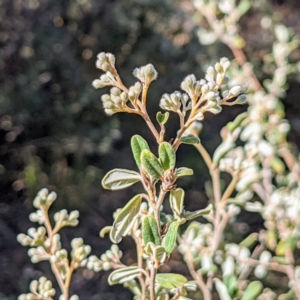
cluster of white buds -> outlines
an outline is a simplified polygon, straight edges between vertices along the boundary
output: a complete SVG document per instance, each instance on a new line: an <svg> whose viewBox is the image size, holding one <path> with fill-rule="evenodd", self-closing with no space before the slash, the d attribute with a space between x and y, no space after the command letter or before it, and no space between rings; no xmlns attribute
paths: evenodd
<svg viewBox="0 0 300 300"><path fill-rule="evenodd" d="M247 266L247 264L243 262L243 260L249 258L251 255L251 253L249 249L243 246L242 246L235 244L231 243L233 244L229 244L225 245L226 254L228 255L232 255L236 260L236 271L237 273L241 273Z"/></svg>
<svg viewBox="0 0 300 300"><path fill-rule="evenodd" d="M201 257L199 257L199 254L203 248L211 247L213 242L213 228L211 224L210 223L206 224L202 224L197 222L192 222L187 229L184 234L182 239L184 239L180 243L178 249L184 256L186 251L190 251L190 252L195 260L201 260Z"/></svg>
<svg viewBox="0 0 300 300"><path fill-rule="evenodd" d="M156 79L158 74L153 65L152 64L148 64L145 66L143 66L139 68L134 69L133 74L133 75L141 81L141 83L147 86L154 80Z"/></svg>
<svg viewBox="0 0 300 300"><path fill-rule="evenodd" d="M114 84L116 81L115 77L117 74L117 72L115 68L115 58L114 54L101 52L97 56L96 67L101 70L107 73L101 75L99 79L94 80L92 84L94 88L98 89L107 86Z"/></svg>
<svg viewBox="0 0 300 300"><path fill-rule="evenodd" d="M36 280L32 281L30 285L30 290L32 293L27 294L23 294L18 297L18 300L24 300L49 299L49 298L54 296L56 292L54 288L52 286L52 282L45 277L40 277L38 281Z"/></svg>
<svg viewBox="0 0 300 300"><path fill-rule="evenodd" d="M129 88L128 97L131 102L135 102L138 98L140 94L142 91L142 84L140 82L136 82L134 85Z"/></svg>
<svg viewBox="0 0 300 300"><path fill-rule="evenodd" d="M172 112L177 112L181 109L184 114L185 114L185 112L191 109L191 102L188 103L189 99L188 95L184 93L183 94L178 91L175 91L175 92L171 94L166 94L168 93L163 94L162 97L160 101L160 107L165 110L174 111Z"/></svg>
<svg viewBox="0 0 300 300"><path fill-rule="evenodd" d="M38 193L33 202L34 207L35 207L38 209L45 208L45 209L49 208L56 199L57 197L56 193L54 192L49 193L48 189L44 188Z"/></svg>
<svg viewBox="0 0 300 300"><path fill-rule="evenodd" d="M61 228L67 226L77 226L78 224L79 211L75 210L71 212L68 214L67 210L64 209L54 214L54 219L58 228Z"/></svg>
<svg viewBox="0 0 300 300"><path fill-rule="evenodd" d="M61 249L59 250L58 250L52 255L50 259L52 263L53 262L60 262L65 261L67 264L68 260L68 254L66 250L67 249Z"/></svg>
<svg viewBox="0 0 300 300"><path fill-rule="evenodd" d="M71 242L72 252L71 250L71 255L72 259L75 264L75 268L79 267L80 266L85 266L87 262L87 257L90 253L91 252L91 248L89 245L85 245L83 239L81 238L74 238Z"/></svg>
<svg viewBox="0 0 300 300"><path fill-rule="evenodd" d="M39 209L34 212L32 212L29 216L30 221L39 223L40 224L44 224L45 220L45 214L43 210L42 210Z"/></svg>
<svg viewBox="0 0 300 300"><path fill-rule="evenodd" d="M195 99L199 98L199 97L202 92L202 86L206 83L203 79L199 81L198 82L194 74L192 74L185 77L181 84L181 89L185 91L190 97L191 99Z"/></svg>
<svg viewBox="0 0 300 300"><path fill-rule="evenodd" d="M107 271L113 268L113 264L121 264L120 260L122 257L122 252L116 244L111 245L111 249L106 251L105 253L101 255L100 259L93 255L88 258L87 267L87 268L95 271L96 272L103 270Z"/></svg>
<svg viewBox="0 0 300 300"><path fill-rule="evenodd" d="M208 67L207 72L205 78L208 82L214 82L219 86L220 86L227 83L228 80L226 76L225 78L225 75L229 68L231 64L228 58L224 57L222 58L221 58L219 62L216 63L214 68L211 66Z"/></svg>
<svg viewBox="0 0 300 300"><path fill-rule="evenodd" d="M34 228L33 227L28 229L27 235L20 233L17 237L18 242L24 246L42 246L46 238L45 236L46 234L46 230L44 227Z"/></svg>
<svg viewBox="0 0 300 300"><path fill-rule="evenodd" d="M105 94L101 97L104 109L106 114L111 115L115 113L123 111L125 107L128 100L128 95L126 92L122 92L119 88L115 87L113 87L110 91L110 95L106 94Z"/></svg>
<svg viewBox="0 0 300 300"><path fill-rule="evenodd" d="M101 70L105 72L110 72L115 75L116 74L115 65L115 57L113 54L109 53L102 52L97 55L96 67Z"/></svg>

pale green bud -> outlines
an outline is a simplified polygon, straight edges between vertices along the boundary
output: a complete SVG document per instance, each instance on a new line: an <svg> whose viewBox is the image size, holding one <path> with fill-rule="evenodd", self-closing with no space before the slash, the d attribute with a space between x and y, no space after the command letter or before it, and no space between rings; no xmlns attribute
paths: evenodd
<svg viewBox="0 0 300 300"><path fill-rule="evenodd" d="M30 284L30 291L34 293L36 293L38 289L38 285L39 285L37 280L33 280Z"/></svg>
<svg viewBox="0 0 300 300"><path fill-rule="evenodd" d="M84 243L82 238L75 238L71 241L71 245L73 249L79 248L79 247L83 245L83 243Z"/></svg>
<svg viewBox="0 0 300 300"><path fill-rule="evenodd" d="M111 88L110 93L115 96L120 96L121 92L122 91L118 88L116 87L112 87L114 88Z"/></svg>
<svg viewBox="0 0 300 300"><path fill-rule="evenodd" d="M106 56L107 57L109 61L112 66L115 66L115 56L113 54L109 53L107 53Z"/></svg>
<svg viewBox="0 0 300 300"><path fill-rule="evenodd" d="M247 101L247 96L244 94L239 95L238 98L233 102L236 104L245 104Z"/></svg>
<svg viewBox="0 0 300 300"><path fill-rule="evenodd" d="M186 76L182 82L181 85L181 89L188 93L192 91L193 87L193 85L196 81L196 78L194 74L193 74Z"/></svg>
<svg viewBox="0 0 300 300"><path fill-rule="evenodd" d="M234 97L238 96L241 92L242 90L243 89L239 86L234 86L234 87L230 89L229 94L229 96Z"/></svg>
<svg viewBox="0 0 300 300"><path fill-rule="evenodd" d="M209 89L209 86L206 84L202 86L201 90L202 94L206 95L204 94L208 93Z"/></svg>
<svg viewBox="0 0 300 300"><path fill-rule="evenodd" d="M120 96L120 98L123 104L125 104L128 100L128 94L126 92L122 92Z"/></svg>
<svg viewBox="0 0 300 300"><path fill-rule="evenodd" d="M149 83L156 79L157 77L157 72L152 64L149 64L145 66L145 71L144 69L145 76L147 79Z"/></svg>
<svg viewBox="0 0 300 300"><path fill-rule="evenodd" d="M100 258L101 258L101 260L105 262L105 261L109 261L109 259L105 253L103 254L102 254Z"/></svg>
<svg viewBox="0 0 300 300"><path fill-rule="evenodd" d="M133 87L134 92L138 95L141 93L142 89L142 84L140 82L136 82Z"/></svg>
<svg viewBox="0 0 300 300"><path fill-rule="evenodd" d="M134 91L133 90L129 90L128 97L130 101L134 101L136 99L136 95Z"/></svg>
<svg viewBox="0 0 300 300"><path fill-rule="evenodd" d="M215 65L215 69L217 73L222 73L220 74L224 73L224 70L222 66L218 61Z"/></svg>
<svg viewBox="0 0 300 300"><path fill-rule="evenodd" d="M207 111L212 112L210 113L216 114L220 113L222 111L222 107L219 105L217 105L211 108L208 108Z"/></svg>
<svg viewBox="0 0 300 300"><path fill-rule="evenodd" d="M228 58L224 57L220 59L220 63L224 70L225 73L229 68L231 64Z"/></svg>
<svg viewBox="0 0 300 300"><path fill-rule="evenodd" d="M92 82L92 86L96 89L102 88L106 86L105 85L100 79L97 79Z"/></svg>
<svg viewBox="0 0 300 300"><path fill-rule="evenodd" d="M112 267L111 263L109 262L104 262L102 267L103 269L103 270L107 271L111 269Z"/></svg>

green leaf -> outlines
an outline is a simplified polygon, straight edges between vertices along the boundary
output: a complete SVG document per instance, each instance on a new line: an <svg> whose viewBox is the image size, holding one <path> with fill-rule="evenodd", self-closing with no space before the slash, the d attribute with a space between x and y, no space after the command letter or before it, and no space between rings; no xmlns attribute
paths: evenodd
<svg viewBox="0 0 300 300"><path fill-rule="evenodd" d="M164 247L159 245L155 245L154 243L150 242L146 244L145 250L145 254L150 255L152 256L152 260L154 257L154 260L160 262L164 262L166 258L167 255Z"/></svg>
<svg viewBox="0 0 300 300"><path fill-rule="evenodd" d="M241 16L245 14L251 7L252 6L251 2L253 1L247 0L242 0L237 7L238 11L239 11Z"/></svg>
<svg viewBox="0 0 300 300"><path fill-rule="evenodd" d="M229 295L227 288L223 282L217 278L215 278L214 281L216 288L220 298L220 300L232 300L232 299Z"/></svg>
<svg viewBox="0 0 300 300"><path fill-rule="evenodd" d="M156 119L158 123L162 125L166 124L167 120L168 122L169 116L169 112L161 113L163 112L158 112L156 115Z"/></svg>
<svg viewBox="0 0 300 300"><path fill-rule="evenodd" d="M249 235L242 241L239 244L240 247L245 247L250 249L257 241L258 239L259 234L254 232Z"/></svg>
<svg viewBox="0 0 300 300"><path fill-rule="evenodd" d="M254 300L259 296L263 289L263 284L259 281L253 281L248 285L246 290L245 291L241 300Z"/></svg>
<svg viewBox="0 0 300 300"><path fill-rule="evenodd" d="M183 208L184 198L185 193L183 189L179 188L175 189L170 192L169 202L170 200L170 206L172 210L175 215L180 216L182 212Z"/></svg>
<svg viewBox="0 0 300 300"><path fill-rule="evenodd" d="M141 270L139 267L135 266L131 266L129 267L125 267L114 271L109 275L108 280L109 285L122 284L131 280L135 278L140 274Z"/></svg>
<svg viewBox="0 0 300 300"><path fill-rule="evenodd" d="M130 231L134 224L139 213L142 198L141 195L136 195L128 202L124 208L120 211L116 217L112 228L110 233L110 237L111 241L115 243L119 243L121 241L122 237L126 235Z"/></svg>
<svg viewBox="0 0 300 300"><path fill-rule="evenodd" d="M141 163L145 171L155 180L160 179L163 175L164 171L159 161L155 156L155 155L148 150L146 149L144 149L141 154Z"/></svg>
<svg viewBox="0 0 300 300"><path fill-rule="evenodd" d="M189 211L184 211L181 217L187 220L191 220L197 217L205 215L211 214L213 210L213 208L212 204L209 204L206 208L199 210L191 212Z"/></svg>
<svg viewBox="0 0 300 300"><path fill-rule="evenodd" d="M134 135L131 139L131 147L133 154L135 160L138 167L140 167L141 163L141 154L144 149L150 150L148 144L145 139L138 135Z"/></svg>
<svg viewBox="0 0 300 300"><path fill-rule="evenodd" d="M247 113L245 112L246 113L242 113L236 117L233 121L229 122L228 122L226 126L229 131L230 132L232 133L236 128L240 127L243 122L247 117Z"/></svg>
<svg viewBox="0 0 300 300"><path fill-rule="evenodd" d="M232 275L226 276L223 279L223 281L227 288L230 296L233 297L235 297L239 289L236 275L234 274L230 274Z"/></svg>
<svg viewBox="0 0 300 300"><path fill-rule="evenodd" d="M159 147L159 159L162 166L164 170L167 170L175 167L176 159L176 155L174 150L171 145L167 142L162 142Z"/></svg>
<svg viewBox="0 0 300 300"><path fill-rule="evenodd" d="M151 242L155 244L156 245L160 245L161 243L161 242L156 221L154 217L150 216L146 216L143 221L142 228L142 236L144 245L147 245L148 242Z"/></svg>
<svg viewBox="0 0 300 300"><path fill-rule="evenodd" d="M175 173L177 178L185 176L189 176L193 175L193 170L185 167L181 167L175 170L177 171Z"/></svg>
<svg viewBox="0 0 300 300"><path fill-rule="evenodd" d="M167 254L170 254L175 246L176 242L178 228L180 224L176 221L171 223L166 234L164 238L164 246Z"/></svg>
<svg viewBox="0 0 300 300"><path fill-rule="evenodd" d="M182 288L184 284L188 281L187 278L182 275L178 274L170 273L160 273L158 274L157 274L155 279L156 283L157 284L164 288L169 289L178 288Z"/></svg>
<svg viewBox="0 0 300 300"><path fill-rule="evenodd" d="M182 136L180 140L182 143L189 144L196 144L200 143L200 139L197 137L191 134L187 134L189 135Z"/></svg>
<svg viewBox="0 0 300 300"><path fill-rule="evenodd" d="M123 169L114 169L110 171L109 171L104 177L102 181L102 185L105 189L112 190L118 190L126 188L141 180L141 178L140 174L134 171Z"/></svg>

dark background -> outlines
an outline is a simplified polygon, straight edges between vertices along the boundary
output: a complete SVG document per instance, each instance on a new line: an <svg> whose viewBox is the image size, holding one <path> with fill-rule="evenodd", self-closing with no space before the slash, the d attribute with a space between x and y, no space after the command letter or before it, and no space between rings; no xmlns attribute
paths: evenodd
<svg viewBox="0 0 300 300"><path fill-rule="evenodd" d="M151 86L148 100L151 117L155 116L162 93L177 91L184 76L193 73L199 78L203 75L201 65L224 56L233 57L227 47L221 44L204 47L200 45L195 33L195 23L181 11L178 1L138 0L63 0L59 1L41 0L1 0L0 5L0 299L16 299L18 294L28 292L29 283L43 274L54 279L47 262L32 265L27 255L27 249L16 242L16 235L21 232L25 233L32 225L28 219L29 213L33 211L32 200L37 192L44 187L57 192L58 199L53 206L53 212L63 208L80 211L80 223L77 228L67 228L62 231L63 247L69 249L69 242L74 237L83 237L86 243L92 246L93 254L100 255L110 247L109 239L100 239L98 234L101 228L111 224L113 212L131 198L138 187L119 192L106 192L101 187L101 179L108 170L117 167L135 169L129 144L129 139L134 133L147 137L154 151L155 143L140 117L121 114L108 117L103 114L100 97L104 92L91 88L91 82L101 74L95 67L96 54L102 51L111 52L116 55L118 69L126 85L136 82L131 74L134 68L153 62L160 76ZM83 299L132 299L131 294L119 286L111 287L107 285L107 272L95 273L81 269L75 273L71 287L71 294L76 293ZM207 170L192 147L182 146L179 151L178 166L193 167L196 176L181 181L181 186L188 188L186 208L190 210L205 206L207 199L204 190L204 182L210 179ZM247 107L224 108L220 116L207 115L201 139L211 152L220 141L219 132L224 125ZM293 127L289 139L299 147L299 116L300 112L299 85L294 76L289 79L290 88L284 101L289 119ZM268 1L269 8L281 21L300 33L299 2L295 1ZM255 32L261 29L251 20L260 13L251 10L241 21L241 32L248 43L247 55L259 61L259 54L265 46L255 39ZM124 262L131 263L136 259L128 249L134 245L128 238L119 245L124 252ZM174 261L167 266L168 270L186 272L179 256L174 255ZM167 136L171 139L178 127L178 120L172 117L169 123ZM250 230L257 230L263 226L258 218L250 218L248 222Z"/></svg>

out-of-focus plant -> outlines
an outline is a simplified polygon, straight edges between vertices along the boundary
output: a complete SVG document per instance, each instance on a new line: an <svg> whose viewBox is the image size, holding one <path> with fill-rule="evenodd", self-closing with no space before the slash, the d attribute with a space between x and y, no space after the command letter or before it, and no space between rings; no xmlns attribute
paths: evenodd
<svg viewBox="0 0 300 300"><path fill-rule="evenodd" d="M270 17L263 17L261 25L275 35L272 52L264 57L262 70L271 71L262 82L256 75L243 50L245 43L239 32L238 20L251 8L251 1L208 1L194 0L193 5L205 21L206 29L199 29L199 40L207 44L220 40L231 49L235 59L232 64L226 57L207 69L205 78L198 81L194 74L186 76L180 85L183 92L177 91L162 95L160 102L161 111L156 114L157 123L153 123L147 111L147 97L150 83L157 78L157 72L152 64L135 69L133 75L139 80L127 89L116 70L114 54L101 52L97 58L96 67L105 73L92 83L95 88L112 87L109 93L102 96L103 108L108 115L123 112L142 116L157 143L157 149L151 150L147 141L139 135L131 137L131 148L138 170L114 169L106 174L102 181L103 188L114 191L127 188L138 182L142 185L144 191L134 196L121 208L115 212L113 224L102 229L100 233L101 238L109 233L113 246L104 255L87 257L91 249L80 240L80 259L74 258L76 251L72 251L69 259L66 251L62 249L59 242L52 244L62 226L73 226L77 224L69 223L71 214L61 211L55 215L56 226L51 227L47 213L50 205L45 190L41 191L35 201L37 212L31 215L31 220L44 225L38 229L30 229L27 235L19 235L19 242L32 248L28 251L33 261L49 260L60 287L63 299L69 299L68 290L72 273L76 267L85 266L95 271L113 270L108 279L109 285L122 284L132 292L135 299L182 299L195 299L193 295L208 300L213 299L216 292L221 300L240 299L276 299L277 295L268 277L271 271L281 272L287 276L289 284L279 299L300 299L300 271L297 254L299 247L300 224L297 217L300 212L300 164L286 139L289 128L280 99L284 95L287 75L297 69L297 65L289 62L289 56L299 43L289 29L283 25L273 23ZM206 208L190 211L184 210L185 192L180 186L180 177L193 175L193 169L176 166L176 153L181 144L192 144L199 152L209 171L211 181L207 191L210 201ZM247 89L249 108L226 125L221 131L222 141L211 156L199 137L206 112L218 114L224 105L229 106L246 103L245 90ZM240 240L228 238L227 230L241 214L242 209L254 214L258 212L264 221L264 229L257 232L251 232ZM54 292L51 283L43 277L31 284L31 294L23 295L19 299L52 299ZM177 245L187 265L190 276L176 273L160 273L160 268L170 260ZM122 254L117 245L125 236L130 236L136 244L137 263L129 265L122 263ZM177 114L179 118L179 129L175 137L167 142L165 135L170 112ZM162 208L168 196L172 215L167 214ZM231 181L224 185L221 176L224 172L231 176ZM202 216L202 222L193 220L184 231L181 225ZM184 1L185 8L188 2Z"/></svg>

